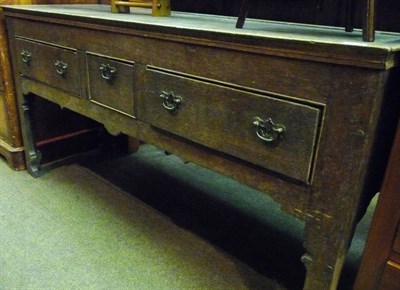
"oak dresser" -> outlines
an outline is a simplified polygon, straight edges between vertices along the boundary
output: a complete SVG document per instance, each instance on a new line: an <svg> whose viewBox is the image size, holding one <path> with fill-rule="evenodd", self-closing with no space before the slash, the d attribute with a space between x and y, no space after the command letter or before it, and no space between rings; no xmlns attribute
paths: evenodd
<svg viewBox="0 0 400 290"><path fill-rule="evenodd" d="M40 172L40 159L34 144L30 120L30 103L38 96L102 123L113 134L123 133L148 143L158 146L187 160L215 170L263 191L282 205L282 209L305 221L304 240L305 253L302 259L307 269L304 290L335 289L355 226L369 199L379 188L398 118L400 34L377 32L375 43L362 42L360 30L348 34L340 28L300 25L248 19L245 30L234 29L236 18L173 12L171 17L150 17L150 10L134 9L131 14L112 14L108 5L42 5L38 6L4 7L10 41L28 170L35 176Z"/></svg>

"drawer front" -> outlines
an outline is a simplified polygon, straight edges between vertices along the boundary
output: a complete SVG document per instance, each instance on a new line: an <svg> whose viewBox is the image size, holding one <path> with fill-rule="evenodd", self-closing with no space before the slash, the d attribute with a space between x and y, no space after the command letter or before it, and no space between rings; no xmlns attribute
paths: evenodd
<svg viewBox="0 0 400 290"><path fill-rule="evenodd" d="M80 95L80 86L78 66L78 56L76 51L68 49L49 45L20 39L16 39L16 46L19 72L25 76L47 84L54 87L68 92L78 96Z"/></svg>
<svg viewBox="0 0 400 290"><path fill-rule="evenodd" d="M89 79L90 97L91 101L132 116L134 115L134 65L104 57L91 54L87 54Z"/></svg>
<svg viewBox="0 0 400 290"><path fill-rule="evenodd" d="M221 151L276 172L305 182L309 181L313 157L317 140L321 112L319 108L288 101L265 95L257 94L223 85L214 84L209 82L149 67L144 75L145 88L143 99L145 115L140 117L154 126L214 149ZM274 126L267 120L272 120Z"/></svg>

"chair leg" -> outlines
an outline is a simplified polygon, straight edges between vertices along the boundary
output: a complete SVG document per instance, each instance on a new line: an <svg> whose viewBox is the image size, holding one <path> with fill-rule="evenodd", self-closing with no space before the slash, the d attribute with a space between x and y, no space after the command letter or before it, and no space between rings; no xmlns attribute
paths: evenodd
<svg viewBox="0 0 400 290"><path fill-rule="evenodd" d="M243 28L244 23L247 16L249 3L249 0L242 0L242 4L241 5L239 14L238 19L236 24L236 28Z"/></svg>
<svg viewBox="0 0 400 290"><path fill-rule="evenodd" d="M345 31L350 32L352 32L354 28L355 7L355 0L346 0L346 16Z"/></svg>
<svg viewBox="0 0 400 290"><path fill-rule="evenodd" d="M375 39L375 23L376 5L376 1L374 0L365 0L365 5L364 10L365 8L363 15L364 15L363 22L363 40L367 42L373 42Z"/></svg>

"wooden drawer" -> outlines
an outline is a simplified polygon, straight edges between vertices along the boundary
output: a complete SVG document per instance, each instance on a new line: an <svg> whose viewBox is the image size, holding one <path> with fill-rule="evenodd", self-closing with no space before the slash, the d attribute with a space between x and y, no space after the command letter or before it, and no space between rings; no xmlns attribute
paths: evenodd
<svg viewBox="0 0 400 290"><path fill-rule="evenodd" d="M17 51L19 72L25 76L39 81L54 87L68 92L78 96L80 95L80 83L78 67L78 56L76 50L31 41L22 39L16 39L16 47Z"/></svg>
<svg viewBox="0 0 400 290"><path fill-rule="evenodd" d="M129 63L116 60L109 58L87 53L90 96L90 100L94 102L118 111L133 116L134 114L134 67L133 63Z"/></svg>
<svg viewBox="0 0 400 290"><path fill-rule="evenodd" d="M147 67L144 79L145 86L143 99L145 114L140 117L152 125L204 145L258 165L273 171L305 182L309 182L318 133L321 114L320 108L287 100L234 88L233 86L217 84L203 80L151 67ZM269 136L262 136L261 127L256 125L256 117L266 120L270 118L276 124L284 127L275 126L276 132L283 128L284 133L274 132ZM177 98L181 98L174 110L167 99L173 95ZM257 125L262 125L260 120Z"/></svg>

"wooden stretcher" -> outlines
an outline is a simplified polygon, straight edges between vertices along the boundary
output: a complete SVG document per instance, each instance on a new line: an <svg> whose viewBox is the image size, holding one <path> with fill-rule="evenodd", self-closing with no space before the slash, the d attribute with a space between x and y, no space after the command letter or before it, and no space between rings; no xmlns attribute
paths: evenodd
<svg viewBox="0 0 400 290"><path fill-rule="evenodd" d="M152 8L152 16L169 16L171 11L170 0L138 0L134 1L126 0L111 0L111 12L116 13L130 13L130 7L148 8Z"/></svg>

